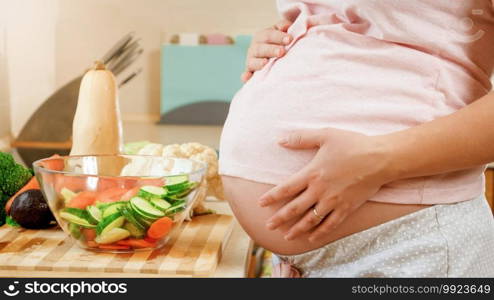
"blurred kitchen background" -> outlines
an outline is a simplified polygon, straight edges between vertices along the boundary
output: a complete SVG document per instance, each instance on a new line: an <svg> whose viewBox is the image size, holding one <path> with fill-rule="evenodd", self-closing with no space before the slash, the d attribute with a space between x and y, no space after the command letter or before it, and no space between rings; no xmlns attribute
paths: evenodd
<svg viewBox="0 0 494 300"><path fill-rule="evenodd" d="M142 70L139 74L119 90L125 141L148 140L165 144L170 143L195 141L217 147L222 126L206 120L189 125L187 120L178 122L172 121L165 125L157 125L165 111L176 106L176 101L189 102L195 97L200 101L229 101L228 97L241 86L239 77L250 35L263 28L273 25L278 19L274 0L202 0L0 0L0 150L6 149L19 134L30 117L51 94L84 72L97 59L101 58L115 43L129 32L133 32L143 51L142 55L118 77L120 81L136 70ZM197 47L213 47L224 48L214 55L209 49L195 50L194 46L178 46L168 52L165 47L173 38L182 37L183 43L190 44L195 35L199 37L198 43L208 42L202 39L212 34L223 35L234 44L226 45L201 45ZM188 99L174 99L185 93ZM213 59L215 55L223 56L225 60ZM203 84L197 83L201 75L205 80ZM183 81L190 74L190 82ZM230 51L235 47L244 47ZM201 72L192 72L195 68Z"/></svg>

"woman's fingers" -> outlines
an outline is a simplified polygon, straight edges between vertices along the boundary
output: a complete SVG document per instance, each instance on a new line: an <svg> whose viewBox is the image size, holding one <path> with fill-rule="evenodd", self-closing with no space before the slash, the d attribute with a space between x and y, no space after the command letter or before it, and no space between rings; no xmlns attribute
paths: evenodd
<svg viewBox="0 0 494 300"><path fill-rule="evenodd" d="M284 32L287 32L288 28L293 24L291 21L285 20L281 20L281 21L274 25L274 28Z"/></svg>
<svg viewBox="0 0 494 300"><path fill-rule="evenodd" d="M263 58L252 58L247 61L247 71L252 72L253 72L257 71L261 69L267 64L268 60L269 59Z"/></svg>
<svg viewBox="0 0 494 300"><path fill-rule="evenodd" d="M294 149L306 149L319 148L324 141L324 130L320 129L306 129L302 130L296 130L291 132L286 136L282 138L278 143L284 147Z"/></svg>
<svg viewBox="0 0 494 300"><path fill-rule="evenodd" d="M287 34L287 33L280 30L270 28L262 31L255 35L254 41L258 43L259 44L265 44L284 45L288 45L292 40L292 39L291 35Z"/></svg>
<svg viewBox="0 0 494 300"><path fill-rule="evenodd" d="M312 230L332 214L332 212L336 204L334 201L319 201L314 207L307 211L304 217L291 228L285 236L285 240L291 240L295 238Z"/></svg>
<svg viewBox="0 0 494 300"><path fill-rule="evenodd" d="M244 82L246 82L252 77L253 73L249 71L244 71L246 72L242 73L241 78L242 82L246 83Z"/></svg>
<svg viewBox="0 0 494 300"><path fill-rule="evenodd" d="M285 53L285 49L281 46L274 45L270 44L266 44L256 43L258 44L253 44L249 50L248 59L249 60L253 58L267 58L280 57L284 55Z"/></svg>
<svg viewBox="0 0 494 300"><path fill-rule="evenodd" d="M335 210L331 212L317 228L310 234L309 239L310 242L314 242L321 238L329 233L335 228L344 220L346 216L344 212L342 210L336 209Z"/></svg>
<svg viewBox="0 0 494 300"><path fill-rule="evenodd" d="M296 198L289 202L284 206L267 221L267 229L274 230L283 224L295 218L300 216L306 212L317 200L317 194L312 187L303 192Z"/></svg>
<svg viewBox="0 0 494 300"><path fill-rule="evenodd" d="M259 200L259 204L261 207L265 207L282 200L293 198L303 191L307 187L309 178L308 174L309 174L307 166L306 168L293 175L287 180L283 183L276 186L261 196Z"/></svg>

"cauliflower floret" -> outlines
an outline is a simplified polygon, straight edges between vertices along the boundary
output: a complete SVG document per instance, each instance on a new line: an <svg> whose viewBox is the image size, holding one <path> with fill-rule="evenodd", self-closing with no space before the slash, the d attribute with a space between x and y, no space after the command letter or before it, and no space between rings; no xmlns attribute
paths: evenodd
<svg viewBox="0 0 494 300"><path fill-rule="evenodd" d="M163 145L159 144L151 143L139 150L139 155L151 155L158 156L162 155L163 149Z"/></svg>
<svg viewBox="0 0 494 300"><path fill-rule="evenodd" d="M163 150L161 155L164 157L184 158L186 157L183 155L179 144L170 144L172 145L167 145L163 147Z"/></svg>
<svg viewBox="0 0 494 300"><path fill-rule="evenodd" d="M186 143L182 144L172 144L170 145L148 144L137 153L141 155L160 155L169 158L186 158L195 160L209 164L205 177L205 181L202 190L207 190L207 192L199 195L198 200L195 204L194 209L194 213L202 213L207 210L204 205L203 201L208 196L213 196L221 200L224 200L223 188L221 178L218 173L218 156L215 150L199 143Z"/></svg>

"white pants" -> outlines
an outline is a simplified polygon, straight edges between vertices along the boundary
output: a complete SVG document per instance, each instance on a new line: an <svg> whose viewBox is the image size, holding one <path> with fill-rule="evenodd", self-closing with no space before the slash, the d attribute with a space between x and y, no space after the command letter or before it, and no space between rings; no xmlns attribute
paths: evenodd
<svg viewBox="0 0 494 300"><path fill-rule="evenodd" d="M453 204L435 205L343 238L318 249L298 255L288 256L279 256L282 262L287 263L298 270L303 277L494 277L494 218L485 198L482 196L475 199Z"/></svg>

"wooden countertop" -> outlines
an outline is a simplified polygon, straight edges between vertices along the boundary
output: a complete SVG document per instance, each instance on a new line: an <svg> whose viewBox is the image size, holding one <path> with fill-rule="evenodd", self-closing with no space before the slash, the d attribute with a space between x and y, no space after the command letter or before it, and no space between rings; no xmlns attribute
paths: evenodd
<svg viewBox="0 0 494 300"><path fill-rule="evenodd" d="M228 242L219 264L213 277L227 278L246 277L253 247L253 242L237 222L236 221L230 238ZM217 201L211 202L209 200L206 204L208 208L214 209L217 213L233 215L227 203L222 201L221 202Z"/></svg>

